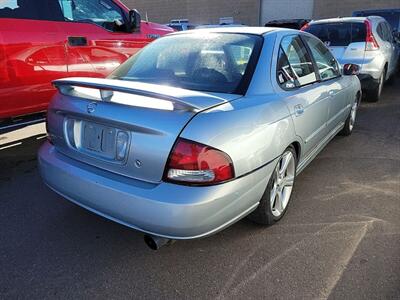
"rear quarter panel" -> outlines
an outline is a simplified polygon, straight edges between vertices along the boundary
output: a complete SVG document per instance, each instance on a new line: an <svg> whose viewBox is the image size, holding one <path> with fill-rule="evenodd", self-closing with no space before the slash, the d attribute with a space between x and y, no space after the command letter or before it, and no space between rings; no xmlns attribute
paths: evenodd
<svg viewBox="0 0 400 300"><path fill-rule="evenodd" d="M284 103L278 99L273 94L261 96L245 97L225 104L197 115L182 132L181 137L199 142L219 149L227 153L231 158L234 165L236 177L244 175L271 162L282 154L286 147L297 139L295 135L292 121L288 110Z"/></svg>

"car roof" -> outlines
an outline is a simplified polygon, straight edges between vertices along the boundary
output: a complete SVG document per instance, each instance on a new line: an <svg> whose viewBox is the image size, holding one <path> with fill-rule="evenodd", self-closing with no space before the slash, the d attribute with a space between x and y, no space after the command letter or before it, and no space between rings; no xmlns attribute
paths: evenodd
<svg viewBox="0 0 400 300"><path fill-rule="evenodd" d="M189 34L202 33L234 33L243 34L264 35L271 32L275 31L279 31L288 30L290 29L267 27L261 27L239 26L235 27L225 26L227 27L207 28L201 28L189 31L172 33L171 35Z"/></svg>
<svg viewBox="0 0 400 300"><path fill-rule="evenodd" d="M324 19L312 21L308 24L312 25L315 24L334 23L353 22L363 22L367 20L375 20L373 19L380 20L384 20L382 17L378 16L370 16L366 17L343 17Z"/></svg>

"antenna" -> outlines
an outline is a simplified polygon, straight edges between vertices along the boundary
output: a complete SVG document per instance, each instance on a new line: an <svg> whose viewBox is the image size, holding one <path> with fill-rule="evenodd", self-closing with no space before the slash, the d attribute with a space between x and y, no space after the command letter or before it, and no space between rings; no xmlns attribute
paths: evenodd
<svg viewBox="0 0 400 300"><path fill-rule="evenodd" d="M147 10L146 12L146 22L148 23L149 22Z"/></svg>

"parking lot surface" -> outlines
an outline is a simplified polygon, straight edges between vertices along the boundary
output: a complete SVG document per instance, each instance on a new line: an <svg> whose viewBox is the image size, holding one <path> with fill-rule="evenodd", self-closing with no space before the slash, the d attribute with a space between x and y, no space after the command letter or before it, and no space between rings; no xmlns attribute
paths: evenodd
<svg viewBox="0 0 400 300"><path fill-rule="evenodd" d="M347 137L336 137L298 178L289 211L281 222L274 226L265 228L244 219L226 230L206 239L179 242L155 252L145 246L142 234L93 214L65 200L48 189L42 182L37 168L36 153L44 138L44 125L38 125L0 136L0 299L23 298L37 299L50 298L103 298L122 299L127 298L170 299L186 298L219 299L243 298L266 299L400 299L400 79L392 85L385 87L382 101L375 104L363 102L353 136Z"/></svg>

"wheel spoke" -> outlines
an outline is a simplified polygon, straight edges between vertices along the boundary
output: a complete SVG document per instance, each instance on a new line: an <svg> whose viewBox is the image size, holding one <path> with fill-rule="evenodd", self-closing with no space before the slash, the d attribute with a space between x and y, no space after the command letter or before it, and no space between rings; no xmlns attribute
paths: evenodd
<svg viewBox="0 0 400 300"><path fill-rule="evenodd" d="M291 175L287 176L286 176L283 181L282 185L284 186L282 187L289 187L293 186L294 182L294 176L289 176Z"/></svg>
<svg viewBox="0 0 400 300"><path fill-rule="evenodd" d="M292 159L292 153L290 152L288 152L282 157L281 162L281 166L279 172L281 175L285 173Z"/></svg>
<svg viewBox="0 0 400 300"><path fill-rule="evenodd" d="M277 193L274 207L276 211L280 214L283 212L283 202L282 204L283 198L282 192L280 189Z"/></svg>
<svg viewBox="0 0 400 300"><path fill-rule="evenodd" d="M276 183L275 183L271 191L270 200L272 210L273 209L274 209L275 204L277 196L278 188Z"/></svg>

